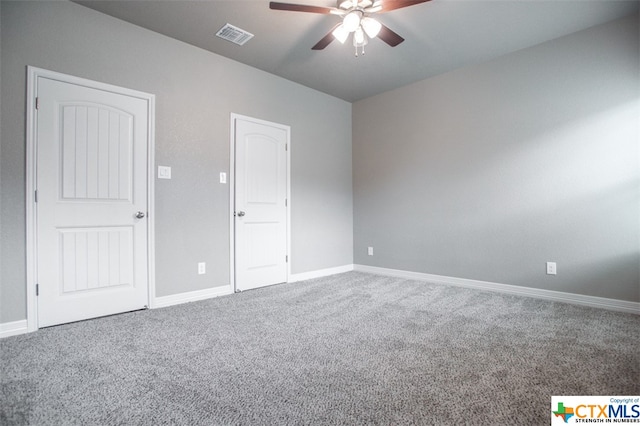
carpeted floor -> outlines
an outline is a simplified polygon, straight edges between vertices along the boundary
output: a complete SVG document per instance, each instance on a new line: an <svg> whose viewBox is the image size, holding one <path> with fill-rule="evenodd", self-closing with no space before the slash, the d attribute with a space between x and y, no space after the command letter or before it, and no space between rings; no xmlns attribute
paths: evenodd
<svg viewBox="0 0 640 426"><path fill-rule="evenodd" d="M1 424L66 425L170 424L193 425L440 424L549 425L552 395L640 395L640 316L487 292L352 272L293 284L286 284L174 307L136 312L45 329L33 333L0 340Z"/></svg>

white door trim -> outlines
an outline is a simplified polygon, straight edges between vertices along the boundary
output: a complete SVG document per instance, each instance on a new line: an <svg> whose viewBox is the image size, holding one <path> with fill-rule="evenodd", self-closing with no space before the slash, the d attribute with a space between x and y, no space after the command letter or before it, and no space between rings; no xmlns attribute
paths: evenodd
<svg viewBox="0 0 640 426"><path fill-rule="evenodd" d="M147 196L148 214L147 222L148 276L148 299L150 307L154 307L155 293L155 267L154 220L155 216L154 201L154 193L155 99L155 95L64 74L35 67L28 65L27 70L26 156L26 284L27 306L27 332L38 330L36 286L37 256L37 235L35 191L36 187L37 157L37 120L36 99L38 91L37 82L40 77L142 99L147 102L148 126Z"/></svg>
<svg viewBox="0 0 640 426"><path fill-rule="evenodd" d="M267 125L281 129L286 132L286 142L287 146L286 155L286 192L287 202L286 209L287 249L286 251L288 259L287 266L287 283L291 274L291 266L292 262L291 249L291 206L292 202L291 197L290 166L291 144L291 130L290 126L259 119L234 113L230 114L230 150L229 183L229 235L230 257L230 287L235 291L237 290L235 276L235 219L234 215L235 197L235 158L236 120L240 119L258 124Z"/></svg>

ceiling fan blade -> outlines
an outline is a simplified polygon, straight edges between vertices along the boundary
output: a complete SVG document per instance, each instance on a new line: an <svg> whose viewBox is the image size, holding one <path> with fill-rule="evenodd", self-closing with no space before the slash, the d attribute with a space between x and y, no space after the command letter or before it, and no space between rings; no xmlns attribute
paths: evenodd
<svg viewBox="0 0 640 426"><path fill-rule="evenodd" d="M396 46L404 41L404 38L399 35L387 27L383 24L381 24L381 29L377 36L379 38L392 47Z"/></svg>
<svg viewBox="0 0 640 426"><path fill-rule="evenodd" d="M334 39L333 32L337 27L341 25L341 23L332 28L327 35L326 35L317 43L312 48L312 50L322 50L328 46Z"/></svg>
<svg viewBox="0 0 640 426"><path fill-rule="evenodd" d="M380 11L381 13L390 11L418 4L423 3L430 1L431 0L384 0L380 5Z"/></svg>
<svg viewBox="0 0 640 426"><path fill-rule="evenodd" d="M278 10L291 11L324 14L331 14L334 9L332 8L315 6L294 4L275 2L270 2L269 9Z"/></svg>

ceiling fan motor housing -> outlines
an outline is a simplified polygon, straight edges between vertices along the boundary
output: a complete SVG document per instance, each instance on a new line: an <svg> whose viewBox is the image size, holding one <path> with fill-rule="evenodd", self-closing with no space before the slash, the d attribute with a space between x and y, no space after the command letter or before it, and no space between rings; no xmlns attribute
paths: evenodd
<svg viewBox="0 0 640 426"><path fill-rule="evenodd" d="M370 0L337 0L337 7L343 9L348 10L358 8L363 9L373 5L373 2Z"/></svg>

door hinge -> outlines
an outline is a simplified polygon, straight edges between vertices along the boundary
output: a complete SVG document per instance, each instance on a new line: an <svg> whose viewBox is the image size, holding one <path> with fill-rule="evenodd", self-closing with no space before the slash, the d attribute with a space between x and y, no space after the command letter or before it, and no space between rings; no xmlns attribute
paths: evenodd
<svg viewBox="0 0 640 426"><path fill-rule="evenodd" d="M288 144L285 144L285 151L288 151Z"/></svg>
<svg viewBox="0 0 640 426"><path fill-rule="evenodd" d="M37 190L33 191L35 192L34 199L36 204L38 201L38 199Z"/></svg>
<svg viewBox="0 0 640 426"><path fill-rule="evenodd" d="M35 109L38 110L39 108L39 97L36 97L35 100Z"/></svg>
<svg viewBox="0 0 640 426"><path fill-rule="evenodd" d="M39 284L36 284L36 296L39 296Z"/></svg>
<svg viewBox="0 0 640 426"><path fill-rule="evenodd" d="M288 263L288 255L285 256L286 263Z"/></svg>
<svg viewBox="0 0 640 426"><path fill-rule="evenodd" d="M289 206L288 205L288 201L285 197L285 207Z"/></svg>

